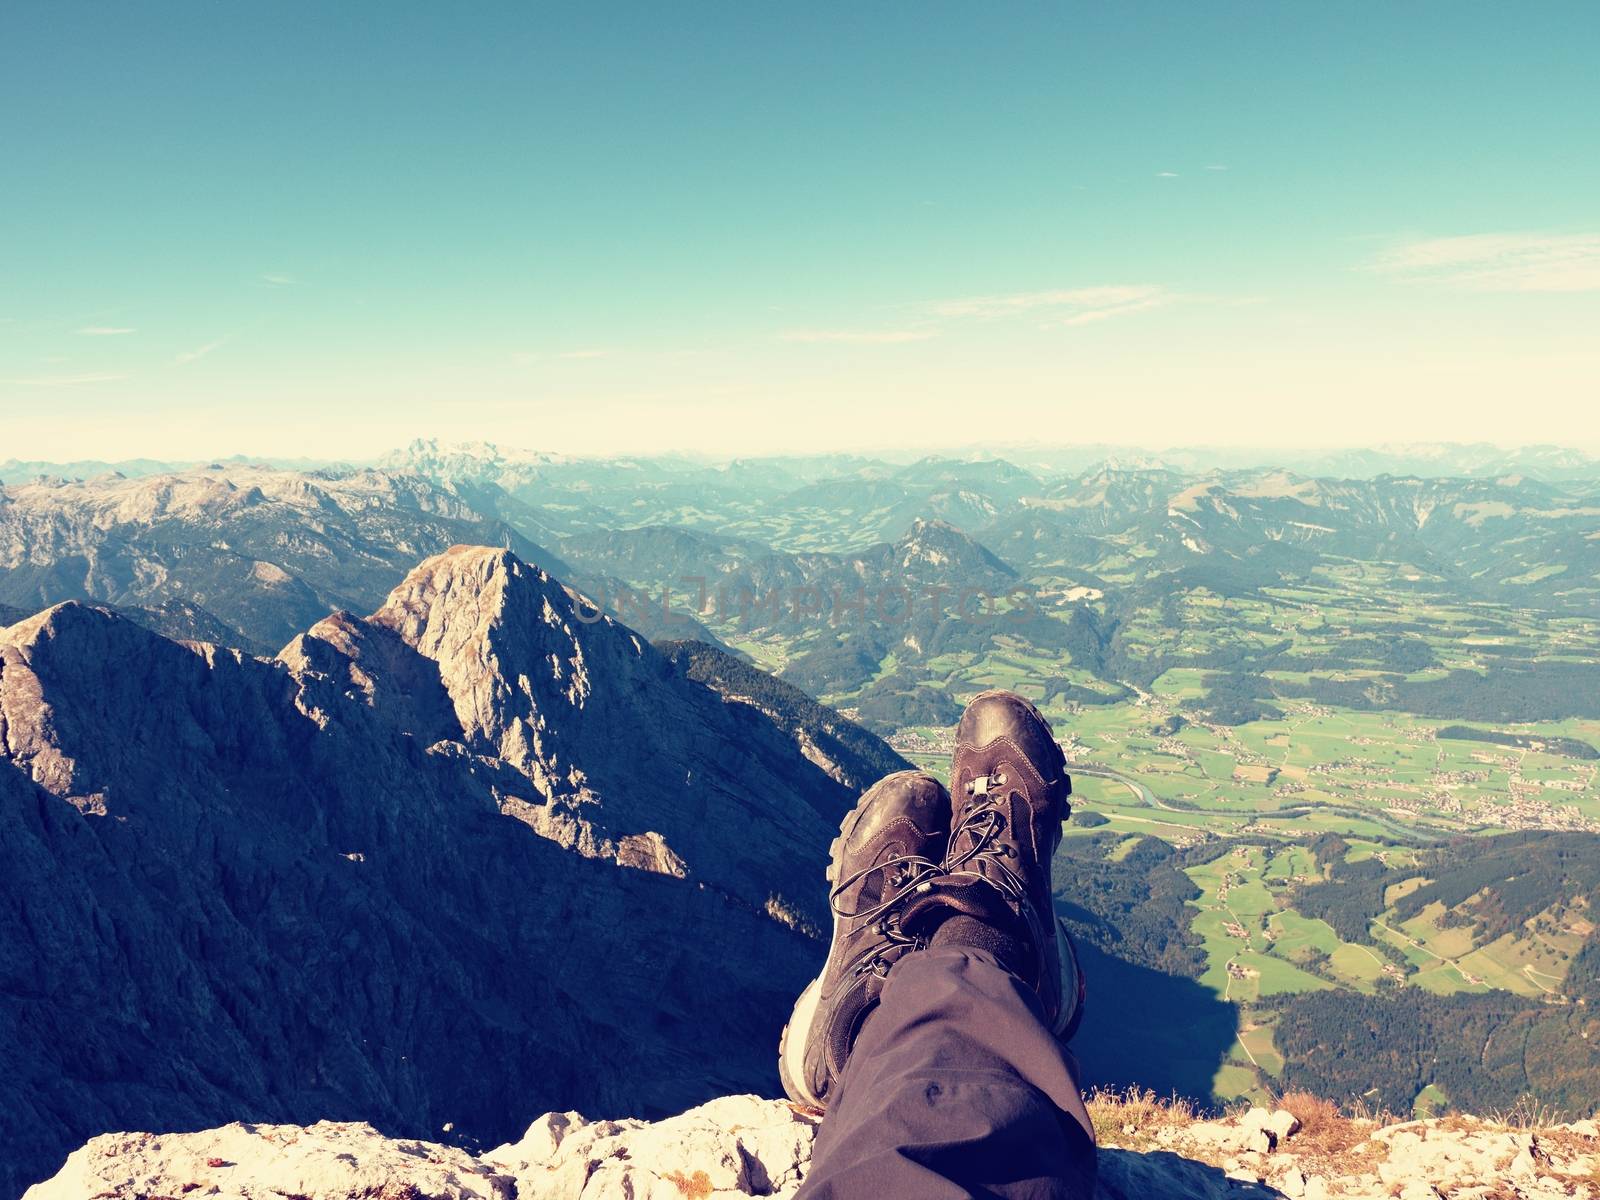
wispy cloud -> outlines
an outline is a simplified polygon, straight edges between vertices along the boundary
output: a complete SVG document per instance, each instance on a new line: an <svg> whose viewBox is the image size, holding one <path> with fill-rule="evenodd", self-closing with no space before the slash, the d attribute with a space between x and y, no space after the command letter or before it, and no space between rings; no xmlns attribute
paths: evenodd
<svg viewBox="0 0 1600 1200"><path fill-rule="evenodd" d="M526 367L555 360L583 361L604 359L613 356L614 350L602 348L580 348L561 352L512 351L509 356L509 361L513 366Z"/></svg>
<svg viewBox="0 0 1600 1200"><path fill-rule="evenodd" d="M1178 178L1179 176L1178 172L1166 171L1161 171L1156 174L1156 177L1161 178Z"/></svg>
<svg viewBox="0 0 1600 1200"><path fill-rule="evenodd" d="M783 332L780 336L783 341L799 343L886 344L908 343L928 340L936 336L935 331L928 329L864 330L832 330L798 329Z"/></svg>
<svg viewBox="0 0 1600 1200"><path fill-rule="evenodd" d="M114 336L129 335L135 333L136 329L129 327L122 327L100 326L95 325L81 328L76 331L79 335L90 336Z"/></svg>
<svg viewBox="0 0 1600 1200"><path fill-rule="evenodd" d="M185 365L191 363L208 355L228 342L229 337L222 337L197 348L193 350L179 352L174 358L174 362L179 365Z"/></svg>
<svg viewBox="0 0 1600 1200"><path fill-rule="evenodd" d="M82 373L82 374L16 378L9 378L0 381L13 386L44 387L71 387L118 381L129 377L123 373Z"/></svg>
<svg viewBox="0 0 1600 1200"><path fill-rule="evenodd" d="M1063 327L1074 327L1134 314L1164 306L1175 301L1177 297L1171 294L1162 293L1122 303L1116 303L1097 308L1088 308L1061 319L1057 324Z"/></svg>
<svg viewBox="0 0 1600 1200"><path fill-rule="evenodd" d="M931 311L938 317L993 319L1024 315L1043 317L1047 325L1076 326L1159 307L1174 302L1179 296L1162 285L1142 284L1138 285L1112 285L1070 289L972 297L940 302L931 306Z"/></svg>
<svg viewBox="0 0 1600 1200"><path fill-rule="evenodd" d="M297 281L293 276L282 273L266 273L261 276L261 280L268 285L274 287L286 287L294 285Z"/></svg>
<svg viewBox="0 0 1600 1200"><path fill-rule="evenodd" d="M972 296L900 307L907 324L894 328L880 329L801 328L782 332L779 337L786 342L879 345L922 342L944 335L951 327L967 322L996 322L1029 319L1044 329L1080 326L1168 305L1189 298L1157 284L1095 286L1067 289Z"/></svg>
<svg viewBox="0 0 1600 1200"><path fill-rule="evenodd" d="M1571 292L1600 290L1600 233L1556 234L1510 232L1421 239L1397 245L1377 256L1369 265L1380 273L1412 281L1441 283L1466 290L1502 292Z"/></svg>

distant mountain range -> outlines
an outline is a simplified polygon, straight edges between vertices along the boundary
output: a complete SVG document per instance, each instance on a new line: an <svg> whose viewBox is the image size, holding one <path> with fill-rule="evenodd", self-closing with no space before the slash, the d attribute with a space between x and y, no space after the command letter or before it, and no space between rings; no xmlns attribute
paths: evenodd
<svg viewBox="0 0 1600 1200"><path fill-rule="evenodd" d="M551 576L502 547L458 547L416 566L369 618L338 611L291 640L276 660L165 640L114 613L69 602L0 629L0 912L11 914L0 947L0 1195L55 1169L68 1148L105 1128L193 1128L228 1120L370 1119L398 1134L506 1139L540 1111L579 1104L635 1114L669 1112L723 1090L771 1090L775 1039L789 1003L822 952L824 852L853 796L901 759L834 713L705 646L664 655L622 624L588 618L580 601ZM336 530L345 510L322 492L306 500ZM241 501L224 488L211 501L228 511Z"/></svg>
<svg viewBox="0 0 1600 1200"><path fill-rule="evenodd" d="M877 457L848 454L741 458L725 464L682 455L653 458L590 459L496 446L487 442L445 444L435 439L418 439L403 449L384 455L375 465L436 475L490 479L507 486L536 477L548 478L601 463L631 464L640 472L664 468L675 473L721 473L748 487L752 481L769 488L874 472L887 477L921 463L971 464L967 472L994 458L1008 460L1038 478L1082 474L1105 466L1126 469L1166 469L1192 474L1212 471L1286 469L1302 475L1357 479L1388 475L1491 478L1514 474L1553 481L1600 480L1600 459L1579 449L1550 444L1506 448L1487 443L1402 443L1352 448L1192 446L1155 450L1119 444L1093 444L1065 447L999 445L981 454L957 448L919 456ZM9 464L0 464L0 477L4 477Z"/></svg>
<svg viewBox="0 0 1600 1200"><path fill-rule="evenodd" d="M40 482L0 488L0 603L31 610L67 599L99 600L138 611L183 601L193 617L187 630L155 620L156 627L269 654L295 633L335 609L371 610L418 559L459 543L499 544L557 571L561 561L492 515L484 515L453 490L416 476L365 470L299 472L252 466L232 466L129 478L105 476L85 482Z"/></svg>
<svg viewBox="0 0 1600 1200"><path fill-rule="evenodd" d="M0 484L25 482L41 476L86 479L114 472L130 477L180 472L210 466L267 466L298 471L365 466L498 483L509 488L534 479L614 468L646 475L653 471L721 476L736 486L778 489L867 470L894 471L913 461L917 455L878 458L854 454L749 457L720 461L692 455L665 455L653 458L573 456L478 442L451 443L433 439L419 439L373 460L290 458L235 455L219 460L0 460ZM1600 458L1577 449L1550 444L1507 448L1485 443L1436 442L1356 448L1267 448L1212 446L1178 447L1157 451L1127 445L1095 444L1068 447L1002 446L980 455L954 448L931 455L932 460L972 463L995 457L1006 458L1040 478L1088 472L1102 466L1194 472L1283 468L1305 475L1358 479L1388 474L1427 477L1495 477L1517 475L1554 481L1600 480Z"/></svg>
<svg viewBox="0 0 1600 1200"><path fill-rule="evenodd" d="M997 452L1030 469L1047 475L1083 473L1104 465L1128 469L1166 469L1189 473L1228 470L1256 471L1282 467L1302 475L1364 480L1384 475L1408 475L1426 478L1455 477L1494 478L1513 474L1553 481L1590 481L1600 477L1600 458L1577 449L1555 445L1536 445L1508 448L1485 443L1432 442L1352 448L1291 448L1207 446L1178 447L1157 451L1114 445L1083 446L1065 450L1031 447L997 447Z"/></svg>
<svg viewBox="0 0 1600 1200"><path fill-rule="evenodd" d="M498 544L564 578L649 638L777 647L784 677L812 694L857 694L862 719L881 731L948 715L950 702L926 664L948 654L987 655L1009 645L1042 659L1071 660L1111 686L1128 674L1131 648L1114 645L1123 615L1196 588L1226 598L1295 584L1353 561L1380 563L1412 592L1579 614L1600 613L1600 481L1553 482L1528 476L1318 478L1285 469L1206 471L1106 466L1053 478L1005 461L926 459L907 465L826 456L706 466L679 459L586 460L421 441L375 467L293 471L245 464L73 482L57 476L0 488L0 604L22 612L71 598L110 606L159 633L267 654L330 611L373 609L416 559L459 543ZM1485 451L1468 446L1429 460L1488 463Z"/></svg>
<svg viewBox="0 0 1600 1200"><path fill-rule="evenodd" d="M235 455L215 460L162 460L142 458L111 461L101 460L52 461L8 459L0 461L0 484L26 483L41 479L66 481L94 479L104 476L136 477L187 472L202 469L215 469L256 466L299 471L312 471L333 468L349 469L352 464L345 460L270 457Z"/></svg>
<svg viewBox="0 0 1600 1200"><path fill-rule="evenodd" d="M1166 472L1102 471L1055 485L1005 532L1016 538L1018 522L1040 531L1037 541L1058 533L1112 535L1156 552L1137 566L1139 579L1194 566L1204 571L1225 559L1244 582L1294 577L1317 559L1374 559L1413 568L1421 581L1444 584L1482 598L1587 608L1595 607L1600 550L1600 484L1554 485L1527 479L1433 479L1389 476L1371 480L1310 479L1282 471L1192 477ZM1048 553L1033 562L1061 561Z"/></svg>

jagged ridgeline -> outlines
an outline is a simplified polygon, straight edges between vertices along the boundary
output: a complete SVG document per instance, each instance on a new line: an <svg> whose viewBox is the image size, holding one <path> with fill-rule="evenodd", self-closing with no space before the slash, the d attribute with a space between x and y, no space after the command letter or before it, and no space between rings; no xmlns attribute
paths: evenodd
<svg viewBox="0 0 1600 1200"><path fill-rule="evenodd" d="M822 954L824 852L855 792L896 756L818 704L791 710L783 690L737 697L738 679L676 664L631 630L582 606L556 579L506 549L457 547L416 567L370 618L334 613L269 658L162 638L121 615L72 602L0 631L0 1084L0 1195L51 1172L70 1149L103 1130L197 1128L229 1121L370 1120L391 1134L506 1140L549 1108L663 1115L725 1091L773 1090L773 1046L789 1005Z"/></svg>

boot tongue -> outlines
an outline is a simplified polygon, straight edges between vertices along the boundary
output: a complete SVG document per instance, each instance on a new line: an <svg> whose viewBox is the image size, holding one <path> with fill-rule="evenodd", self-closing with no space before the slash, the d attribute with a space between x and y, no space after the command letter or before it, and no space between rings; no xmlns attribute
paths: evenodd
<svg viewBox="0 0 1600 1200"><path fill-rule="evenodd" d="M915 896L901 913L901 926L904 931L935 945L955 943L992 951L1005 967L1031 984L1037 973L1036 954L1032 951L1027 925L995 887L982 878L945 878L934 882L928 890Z"/></svg>
<svg viewBox="0 0 1600 1200"><path fill-rule="evenodd" d="M984 879L975 877L958 879L944 877L918 891L901 912L901 926L907 933L924 938L930 937L939 924L949 916L957 914L974 918L1010 931L1022 924L1001 893Z"/></svg>

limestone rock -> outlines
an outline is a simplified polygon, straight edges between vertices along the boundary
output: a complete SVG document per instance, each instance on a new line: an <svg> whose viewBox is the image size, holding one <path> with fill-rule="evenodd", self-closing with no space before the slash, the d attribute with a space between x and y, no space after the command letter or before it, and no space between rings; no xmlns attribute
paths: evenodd
<svg viewBox="0 0 1600 1200"><path fill-rule="evenodd" d="M563 1200L599 1200L611 1196L758 1196L787 1196L797 1188L810 1155L817 1121L787 1104L746 1095L718 1099L677 1117L655 1123L605 1122L568 1129L554 1140L545 1133L551 1117L540 1118L521 1141L486 1153L483 1161L514 1176L521 1196Z"/></svg>
<svg viewBox="0 0 1600 1200"><path fill-rule="evenodd" d="M532 1122L520 1138L474 1157L435 1143L382 1139L366 1125L319 1124L308 1129L235 1125L194 1135L118 1134L97 1138L73 1157L57 1178L30 1191L27 1200L74 1200L98 1194L110 1200L156 1195L214 1194L225 1200L280 1200L287 1194L318 1200L478 1200L670 1200L792 1196L806 1177L818 1124L785 1102L734 1094L661 1121L591 1121L574 1112L549 1112ZM1105 1144L1100 1150L1097 1200L1532 1200L1588 1198L1600 1156L1583 1146L1584 1136L1560 1126L1538 1136L1481 1122L1416 1122L1380 1131L1333 1159L1281 1145L1275 1153L1238 1159L1219 1149L1218 1129L1259 1133L1259 1118L1178 1124L1156 1131L1159 1145L1136 1151ZM1539 1173L1506 1178L1510 1147L1539 1159Z"/></svg>
<svg viewBox="0 0 1600 1200"><path fill-rule="evenodd" d="M1272 1113L1265 1127L1267 1132L1273 1136L1275 1146L1281 1146L1301 1129L1301 1121L1291 1113L1283 1109L1278 1109Z"/></svg>
<svg viewBox="0 0 1600 1200"><path fill-rule="evenodd" d="M25 1200L144 1200L149 1197L196 1195L247 1200L300 1196L306 1200L411 1200L516 1200L515 1181L463 1151L438 1144L384 1138L369 1125L322 1122L308 1128L235 1123L217 1129L185 1134L106 1134L73 1153L56 1177L25 1192Z"/></svg>
<svg viewBox="0 0 1600 1200"><path fill-rule="evenodd" d="M1244 1138L1243 1148L1262 1153L1266 1153L1283 1145L1300 1127L1300 1122L1293 1114L1284 1109L1270 1110L1256 1105L1247 1111L1237 1124Z"/></svg>

